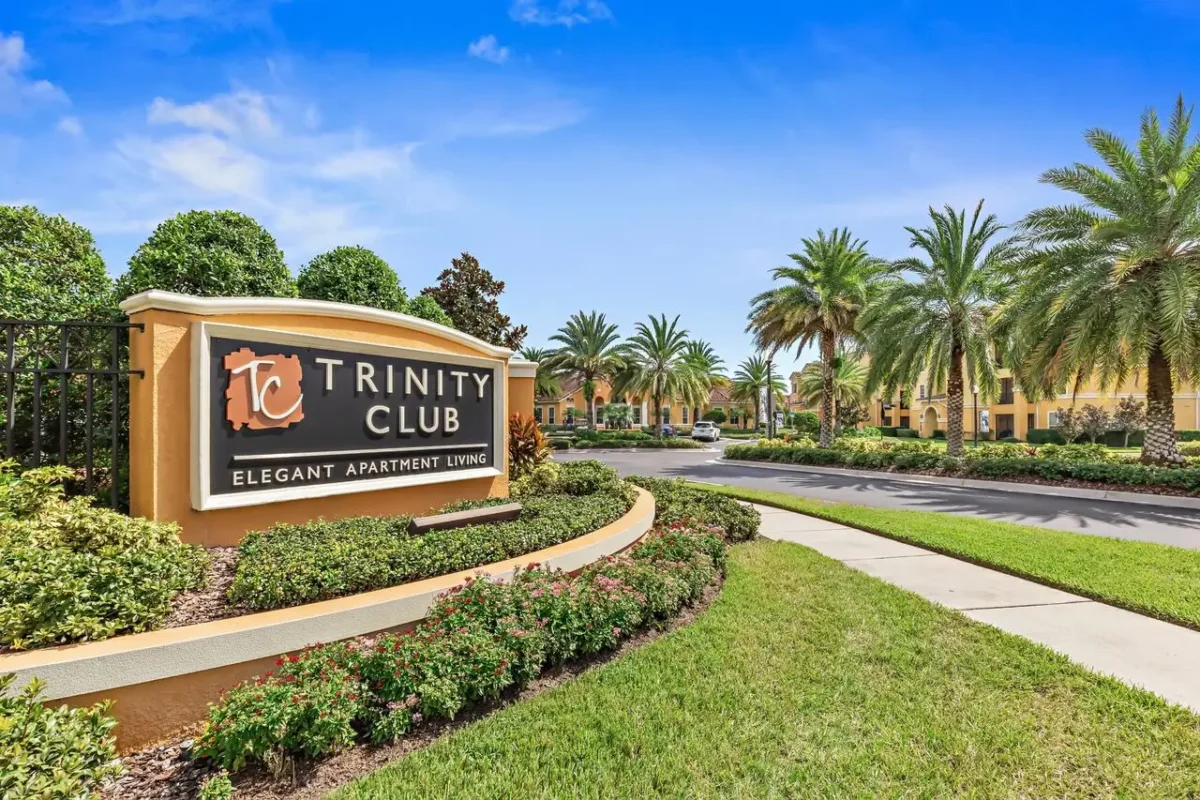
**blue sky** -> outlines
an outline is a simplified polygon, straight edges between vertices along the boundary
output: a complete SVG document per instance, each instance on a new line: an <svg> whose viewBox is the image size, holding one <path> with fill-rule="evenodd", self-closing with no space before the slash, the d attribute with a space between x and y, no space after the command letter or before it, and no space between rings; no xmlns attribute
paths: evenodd
<svg viewBox="0 0 1200 800"><path fill-rule="evenodd" d="M539 345L576 309L605 311L627 333L650 313L679 314L693 334L711 341L730 364L750 354L744 327L747 299L770 284L769 271L818 228L848 225L882 257L905 255L904 224L920 224L928 204L969 205L981 197L1005 221L1063 197L1036 182L1041 170L1087 157L1081 134L1093 125L1132 135L1144 107L1166 109L1180 91L1193 103L1200 66L1200 3L1193 0L1072 0L946 4L921 0L750 3L607 0L469 0L441 3L293 0L0 0L0 202L30 202L91 227L114 275L158 221L189 208L234 208L253 215L277 237L294 271L316 253L340 244L364 244L383 255L415 293L465 248L509 285L501 304Z"/></svg>

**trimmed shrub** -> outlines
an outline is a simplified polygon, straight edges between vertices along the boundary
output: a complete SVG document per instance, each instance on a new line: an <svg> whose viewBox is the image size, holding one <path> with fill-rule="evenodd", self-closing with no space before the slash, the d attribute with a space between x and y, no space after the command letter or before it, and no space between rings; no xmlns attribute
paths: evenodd
<svg viewBox="0 0 1200 800"><path fill-rule="evenodd" d="M419 295L410 299L403 311L407 314L449 327L454 327L453 321L433 297L426 295Z"/></svg>
<svg viewBox="0 0 1200 800"><path fill-rule="evenodd" d="M1045 429L1034 428L1029 430L1026 437L1029 444L1036 445L1052 444L1061 445L1066 444L1066 440L1058 430L1049 428Z"/></svg>
<svg viewBox="0 0 1200 800"><path fill-rule="evenodd" d="M1042 458L1075 461L1104 462L1117 460L1120 458L1103 444L1074 444L1064 445L1048 444L1037 450L1037 455Z"/></svg>
<svg viewBox="0 0 1200 800"><path fill-rule="evenodd" d="M811 411L803 411L794 413L794 423L798 433L806 435L815 435L819 433L820 426L819 415Z"/></svg>
<svg viewBox="0 0 1200 800"><path fill-rule="evenodd" d="M279 608L343 596L467 569L546 548L599 528L621 517L631 506L632 492L612 469L593 460L559 465L557 475L539 492L522 493L522 515L515 520L429 532L417 537L408 534L409 517L364 517L276 525L267 530L248 534L239 546L236 573L228 594L231 602L255 609Z"/></svg>
<svg viewBox="0 0 1200 800"><path fill-rule="evenodd" d="M296 287L274 238L252 218L234 211L192 211L179 214L161 223L130 259L128 271L117 281L118 297L123 298L151 289L157 289L199 296L242 296L295 297Z"/></svg>
<svg viewBox="0 0 1200 800"><path fill-rule="evenodd" d="M932 439L937 440L944 440L946 437L946 432L941 429L935 429L932 433Z"/></svg>
<svg viewBox="0 0 1200 800"><path fill-rule="evenodd" d="M895 436L899 438L919 438L919 433L916 429L906 428L897 428Z"/></svg>
<svg viewBox="0 0 1200 800"><path fill-rule="evenodd" d="M727 416L724 410L718 408L714 408L704 413L701 418L704 421L708 421L713 422L718 425L724 424L727 420Z"/></svg>
<svg viewBox="0 0 1200 800"><path fill-rule="evenodd" d="M358 246L342 246L316 256L300 269L296 282L298 297L374 307L390 311L404 312L408 306L407 295L393 269L381 258L371 250Z"/></svg>
<svg viewBox="0 0 1200 800"><path fill-rule="evenodd" d="M884 437L897 437L898 426L879 426L880 435Z"/></svg>
<svg viewBox="0 0 1200 800"><path fill-rule="evenodd" d="M80 709L61 705L56 708L44 703L40 697L44 683L36 678L18 692L10 694L9 689L15 678L11 673L0 677L0 798L75 798L95 796L105 780L120 774L121 768L116 759L115 736L111 733L117 722L108 715L110 702Z"/></svg>
<svg viewBox="0 0 1200 800"><path fill-rule="evenodd" d="M1200 441L1200 430L1192 430L1181 430L1177 431L1177 441L1186 442Z"/></svg>
<svg viewBox="0 0 1200 800"><path fill-rule="evenodd" d="M201 586L208 559L201 548L180 542L177 525L127 517L107 508L93 507L91 497L64 498L61 481L72 474L64 467L34 469L12 480L10 462L1 462L0 483L0 643L19 649L111 637L116 634L151 629L169 613L172 599L179 592Z"/></svg>
<svg viewBox="0 0 1200 800"><path fill-rule="evenodd" d="M684 480L634 476L629 481L647 490L654 496L656 505L655 522L661 525L670 525L691 520L698 520L721 529L725 537L733 543L755 538L762 518L756 510L733 499L689 486Z"/></svg>
<svg viewBox="0 0 1200 800"><path fill-rule="evenodd" d="M28 206L0 206L0 308L5 318L37 320L101 320L117 315L109 277L90 231L60 216L50 216Z"/></svg>

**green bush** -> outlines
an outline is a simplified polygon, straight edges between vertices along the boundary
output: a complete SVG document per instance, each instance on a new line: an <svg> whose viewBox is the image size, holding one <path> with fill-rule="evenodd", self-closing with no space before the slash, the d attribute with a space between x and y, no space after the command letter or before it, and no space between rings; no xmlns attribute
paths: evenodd
<svg viewBox="0 0 1200 800"><path fill-rule="evenodd" d="M642 627L674 615L686 604L695 601L724 565L724 543L705 527L675 526L654 531L625 555L607 559L570 576L533 567L517 571L510 582L471 580L439 596L418 628L403 635L386 634L369 643L325 645L279 660L277 673L238 685L210 707L209 718L195 745L195 754L234 771L251 762L261 762L280 774L295 756L316 757L344 748L360 737L380 742L396 739L423 719L453 718L467 706L528 682L548 664L611 649Z"/></svg>
<svg viewBox="0 0 1200 800"><path fill-rule="evenodd" d="M634 476L629 481L647 490L654 496L656 507L655 524L666 525L693 520L698 520L721 529L728 541L737 542L753 538L757 535L761 519L759 513L754 509L729 498L689 486L684 480Z"/></svg>
<svg viewBox="0 0 1200 800"><path fill-rule="evenodd" d="M179 214L161 223L130 259L128 271L117 281L118 295L122 298L151 289L157 289L199 296L240 296L295 297L296 287L274 238L252 218L234 211L192 211Z"/></svg>
<svg viewBox="0 0 1200 800"><path fill-rule="evenodd" d="M61 481L71 473L65 467L34 469L0 485L0 643L19 649L110 637L116 634L151 629L168 614L176 593L201 586L208 559L201 548L180 543L177 525L128 517L108 509L91 506L91 498L64 499ZM0 462L0 474L7 474L12 466Z"/></svg>
<svg viewBox="0 0 1200 800"><path fill-rule="evenodd" d="M963 459L945 456L935 451L917 452L900 450L900 444L890 448L852 448L842 445L827 449L799 446L783 446L733 445L726 449L726 458L821 466L841 466L866 469L937 470L953 475L989 478L1011 478L1034 477L1052 481L1074 480L1119 485L1178 489L1191 494L1200 494L1200 468L1178 468L1143 465L1122 460L1098 445L1047 445L1037 450L1037 457L1032 457L1033 449L1017 444L994 444L968 450ZM1105 460L1097 460L1102 450Z"/></svg>
<svg viewBox="0 0 1200 800"><path fill-rule="evenodd" d="M28 206L0 206L0 307L4 318L34 320L101 320L111 318L117 314L110 281L103 261L88 230L60 216L50 216Z"/></svg>
<svg viewBox="0 0 1200 800"><path fill-rule="evenodd" d="M944 440L946 437L946 432L941 429L935 429L932 434L932 438L936 440Z"/></svg>
<svg viewBox="0 0 1200 800"><path fill-rule="evenodd" d="M363 592L476 567L542 549L597 529L621 517L630 507L632 495L614 470L594 461L558 465L558 476L543 493L522 494L522 514L515 520L428 532L420 536L408 535L409 517L367 517L312 521L301 524L278 524L267 530L246 535L239 547L235 576L228 594L230 601L256 610L284 607Z"/></svg>
<svg viewBox="0 0 1200 800"><path fill-rule="evenodd" d="M1200 430L1192 430L1181 430L1177 431L1177 440L1181 442L1187 442L1200 441Z"/></svg>
<svg viewBox="0 0 1200 800"><path fill-rule="evenodd" d="M727 415L721 408L714 408L704 413L701 419L705 421L709 421L719 425L724 424L727 420Z"/></svg>
<svg viewBox="0 0 1200 800"><path fill-rule="evenodd" d="M919 438L919 433L917 430L909 428L897 428L895 436L899 438Z"/></svg>
<svg viewBox="0 0 1200 800"><path fill-rule="evenodd" d="M880 435L884 437L891 437L895 438L899 429L898 426L881 426L877 429L880 431Z"/></svg>
<svg viewBox="0 0 1200 800"><path fill-rule="evenodd" d="M1029 444L1034 445L1054 444L1059 445L1067 444L1064 438L1058 430L1049 428L1043 429L1036 428L1028 430L1026 438Z"/></svg>
<svg viewBox="0 0 1200 800"><path fill-rule="evenodd" d="M209 778L201 785L198 796L198 800L232 800L234 788L228 774L224 771Z"/></svg>
<svg viewBox="0 0 1200 800"><path fill-rule="evenodd" d="M408 307L407 295L396 274L386 262L371 250L357 246L342 246L316 256L301 268L296 282L298 294L302 298L346 303L402 312Z"/></svg>
<svg viewBox="0 0 1200 800"><path fill-rule="evenodd" d="M8 691L16 676L0 674L0 798L81 798L95 796L105 780L120 773L121 769L116 759L115 736L111 733L117 722L108 714L110 703L75 709L62 704L55 709L39 699L44 683L36 678L15 694Z"/></svg>
<svg viewBox="0 0 1200 800"><path fill-rule="evenodd" d="M802 435L815 435L819 433L820 425L819 415L815 412L809 411L803 411L794 413L794 423L798 433Z"/></svg>
<svg viewBox="0 0 1200 800"><path fill-rule="evenodd" d="M426 295L419 295L410 299L403 310L407 314L449 327L454 327L454 322L433 297Z"/></svg>

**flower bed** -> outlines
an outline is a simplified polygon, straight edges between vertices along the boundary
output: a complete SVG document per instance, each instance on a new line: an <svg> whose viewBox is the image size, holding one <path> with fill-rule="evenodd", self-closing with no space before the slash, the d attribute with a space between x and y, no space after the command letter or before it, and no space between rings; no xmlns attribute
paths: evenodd
<svg viewBox="0 0 1200 800"><path fill-rule="evenodd" d="M1200 495L1200 467L1168 467L1132 463L1113 454L1101 445L1047 445L1042 447L996 444L971 449L961 458L950 457L928 442L882 442L854 439L837 442L833 448L818 448L807 442L785 442L778 440L761 440L755 445L732 445L725 450L727 459L816 466L830 466L872 470L907 472L955 477L1096 485L1138 491Z"/></svg>
<svg viewBox="0 0 1200 800"><path fill-rule="evenodd" d="M278 660L274 673L237 685L210 709L208 723L189 751L196 761L154 792L170 792L175 782L195 781L200 774L218 774L212 788L225 785L217 769L239 770L252 763L290 775L296 759L316 759L359 742L392 742L426 723L457 717L471 707L525 685L549 668L614 649L640 631L665 624L697 599L723 573L726 547L723 529L706 522L717 519L736 520L738 539L757 531L758 514L725 497L701 508L703 521L663 523L662 517L674 514L670 500L650 536L621 556L603 559L573 576L531 564L504 584L478 577L441 595L424 621L414 631L321 646ZM136 755L127 760L138 765L138 774L122 781L122 791L133 796L155 796L130 782L153 782L163 765ZM553 467L525 479L525 491L536 491ZM679 495L683 485L665 480L656 484L659 491Z"/></svg>

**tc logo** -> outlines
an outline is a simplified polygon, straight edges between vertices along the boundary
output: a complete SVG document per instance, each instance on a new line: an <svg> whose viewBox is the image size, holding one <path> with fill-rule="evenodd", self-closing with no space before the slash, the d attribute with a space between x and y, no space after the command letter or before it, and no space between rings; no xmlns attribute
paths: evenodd
<svg viewBox="0 0 1200 800"><path fill-rule="evenodd" d="M302 369L298 356L285 356L278 354L259 356L250 349L245 347L224 356L223 365L229 376L229 386L226 392L226 418L237 431L244 426L252 430L286 428L303 420L301 383Z"/></svg>

